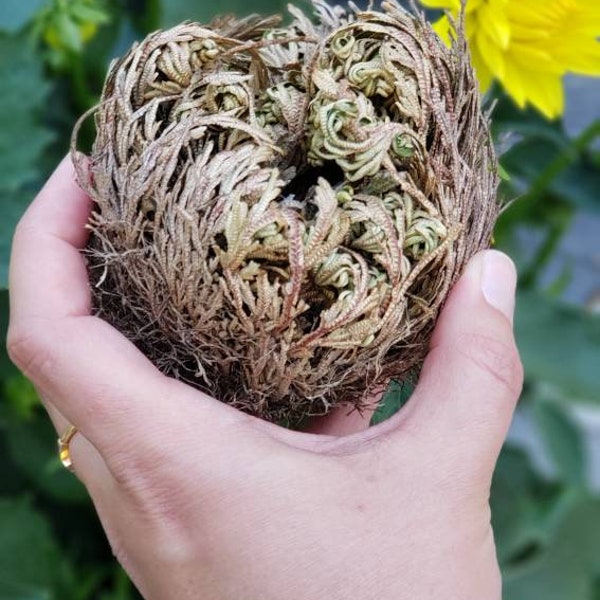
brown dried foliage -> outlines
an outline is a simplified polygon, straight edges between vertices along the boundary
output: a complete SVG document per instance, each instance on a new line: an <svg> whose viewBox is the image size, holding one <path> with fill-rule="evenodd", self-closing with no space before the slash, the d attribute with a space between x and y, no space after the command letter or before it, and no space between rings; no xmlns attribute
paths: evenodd
<svg viewBox="0 0 600 600"><path fill-rule="evenodd" d="M348 403L360 407L369 392L389 378L401 378L422 361L435 319L449 289L471 254L488 245L496 213L497 164L462 34L451 49L445 48L421 15L411 15L389 0L380 12L345 10L315 1L316 23L292 7L293 24L280 29L277 18L220 19L207 28L191 22L151 34L111 66L100 105L95 110L97 135L89 166L79 166L80 181L95 202L88 253L96 312L132 339L163 372L181 379L240 409L273 420L325 413L333 404Z"/></svg>

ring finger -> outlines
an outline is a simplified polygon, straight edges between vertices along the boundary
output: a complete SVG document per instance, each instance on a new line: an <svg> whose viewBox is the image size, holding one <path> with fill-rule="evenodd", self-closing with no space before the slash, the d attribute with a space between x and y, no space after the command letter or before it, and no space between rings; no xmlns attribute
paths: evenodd
<svg viewBox="0 0 600 600"><path fill-rule="evenodd" d="M112 481L112 477L103 459L94 446L81 432L77 431L67 445L72 464L71 471L82 481L92 496L99 493L101 488ZM45 394L38 392L46 410L57 432L57 441L65 435L71 425L78 426L69 422L56 406Z"/></svg>

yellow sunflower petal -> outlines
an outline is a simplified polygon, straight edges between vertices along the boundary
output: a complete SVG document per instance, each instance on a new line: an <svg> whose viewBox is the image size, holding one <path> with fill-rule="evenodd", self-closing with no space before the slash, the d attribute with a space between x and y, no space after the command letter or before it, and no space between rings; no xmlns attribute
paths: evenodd
<svg viewBox="0 0 600 600"><path fill-rule="evenodd" d="M556 21L556 10L552 10L551 2L549 3L527 0L519 2L512 0L507 4L506 8L509 21L523 24L525 26L546 28L551 27Z"/></svg>
<svg viewBox="0 0 600 600"><path fill-rule="evenodd" d="M521 109L525 108L527 96L525 91L526 87L524 80L526 77L526 73L518 64L510 60L510 57L505 66L504 74L501 80L502 85L507 92Z"/></svg>
<svg viewBox="0 0 600 600"><path fill-rule="evenodd" d="M555 46L553 54L556 58L563 66L565 71L591 76L600 76L600 43L587 39L567 40L563 40Z"/></svg>
<svg viewBox="0 0 600 600"><path fill-rule="evenodd" d="M527 96L527 100L549 119L554 119L560 116L564 110L564 98L561 78L555 75L549 74L542 74L532 71L529 75L525 91Z"/></svg>
<svg viewBox="0 0 600 600"><path fill-rule="evenodd" d="M485 30L479 29L475 37L474 41L483 60L489 70L497 77L501 78L504 72L505 66L504 51L490 39Z"/></svg>
<svg viewBox="0 0 600 600"><path fill-rule="evenodd" d="M449 19L445 16L443 16L431 26L433 29L447 46L451 46L453 32L453 28L450 23Z"/></svg>
<svg viewBox="0 0 600 600"><path fill-rule="evenodd" d="M466 31L474 67L482 90L487 89L494 77L498 78L508 93L521 108L529 102L548 118L555 118L562 113L564 100L561 77L567 72L600 77L600 0L466 0ZM460 0L422 0L422 4L430 7L450 9L455 16L460 6ZM452 27L446 16L433 25L439 36L449 44Z"/></svg>
<svg viewBox="0 0 600 600"><path fill-rule="evenodd" d="M451 12L453 16L457 16L461 9L461 0L418 0L421 4L428 8L447 10ZM466 5L466 14L468 14L479 9L480 5L487 0L467 0ZM503 2L507 0L499 0Z"/></svg>
<svg viewBox="0 0 600 600"><path fill-rule="evenodd" d="M479 25L487 34L490 39L501 48L506 49L511 38L511 28L506 13L504 0L496 0L482 5L477 14L477 21Z"/></svg>
<svg viewBox="0 0 600 600"><path fill-rule="evenodd" d="M564 74L566 70L563 62L549 52L539 48L531 44L528 45L520 42L511 44L510 49L510 60L517 62L525 68L542 72L553 73L559 75Z"/></svg>
<svg viewBox="0 0 600 600"><path fill-rule="evenodd" d="M524 25L510 20L510 27L511 41L519 41L525 43L529 43L544 42L552 37L551 33L549 30L541 28L534 28L529 25Z"/></svg>
<svg viewBox="0 0 600 600"><path fill-rule="evenodd" d="M595 14L600 14L600 7L598 4L597 0L579 0L578 5L579 3L581 11L589 11Z"/></svg>
<svg viewBox="0 0 600 600"><path fill-rule="evenodd" d="M568 23L567 27L562 27L557 32L561 37L565 35L583 35L595 39L600 35L600 2L594 10L587 10L579 9L569 14L561 24Z"/></svg>
<svg viewBox="0 0 600 600"><path fill-rule="evenodd" d="M484 5L487 0L467 0L466 5L466 14L469 14L480 9L481 6ZM499 0L502 1L506 1L504 0Z"/></svg>
<svg viewBox="0 0 600 600"><path fill-rule="evenodd" d="M494 78L494 76L487 66L480 53L477 46L473 45L470 50L471 52L471 60L476 76L478 80L481 93L485 93L489 88Z"/></svg>
<svg viewBox="0 0 600 600"><path fill-rule="evenodd" d="M439 9L445 9L458 12L460 9L460 0L419 0L420 4L428 8Z"/></svg>
<svg viewBox="0 0 600 600"><path fill-rule="evenodd" d="M564 62L566 70L572 73L589 76L600 76L600 48L596 48L587 52L582 52L570 57L569 61L565 60Z"/></svg>
<svg viewBox="0 0 600 600"><path fill-rule="evenodd" d="M553 119L561 115L564 109L564 98L561 77L555 74L541 73L533 69L524 67L517 61L511 60L508 56L505 74L501 82L506 91L515 101L520 108L524 108L527 103L531 104L545 116L549 119Z"/></svg>

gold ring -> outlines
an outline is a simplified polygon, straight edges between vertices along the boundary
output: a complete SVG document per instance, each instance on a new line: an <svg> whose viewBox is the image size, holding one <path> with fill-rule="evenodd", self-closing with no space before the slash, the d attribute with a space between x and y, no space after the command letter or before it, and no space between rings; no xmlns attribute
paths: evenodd
<svg viewBox="0 0 600 600"><path fill-rule="evenodd" d="M70 425L67 430L58 440L58 450L59 458L63 466L73 473L74 470L69 445L72 439L79 430L74 425Z"/></svg>

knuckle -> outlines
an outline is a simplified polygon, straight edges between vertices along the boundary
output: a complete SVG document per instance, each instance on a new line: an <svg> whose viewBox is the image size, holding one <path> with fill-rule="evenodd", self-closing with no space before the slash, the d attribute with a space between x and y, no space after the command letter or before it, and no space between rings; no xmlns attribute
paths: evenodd
<svg viewBox="0 0 600 600"><path fill-rule="evenodd" d="M14 230L12 241L13 245L16 245L20 242L22 238L26 238L34 233L31 226L28 222L28 218L23 217L17 224Z"/></svg>
<svg viewBox="0 0 600 600"><path fill-rule="evenodd" d="M514 342L508 343L480 334L464 334L457 345L458 351L489 378L493 379L513 395L519 395L523 384L523 367L516 347Z"/></svg>
<svg viewBox="0 0 600 600"><path fill-rule="evenodd" d="M163 530L178 539L184 539L193 511L194 500L182 488L183 480L177 468L167 470L164 466L164 457L160 451L147 448L142 451L122 448L111 453L107 460L108 467L122 494L135 509L138 518L146 522L156 535ZM203 492L203 498L207 495Z"/></svg>
<svg viewBox="0 0 600 600"><path fill-rule="evenodd" d="M129 435L116 435L110 439L110 452L104 457L116 482L124 488L129 489L145 488L145 482L153 482L151 486L161 477L165 462L165 455L168 455L171 448L167 441L163 443L158 442L155 434L151 431L147 431L142 439L133 433ZM164 477L171 478L171 473L164 473Z"/></svg>
<svg viewBox="0 0 600 600"><path fill-rule="evenodd" d="M146 496L151 492L158 493L161 481L170 487L173 480L179 477L182 469L189 470L189 465L183 463L178 437L170 434L170 428L165 428L161 423L160 416L156 414L157 419L139 414L135 415L125 409L118 415L106 415L109 428L115 432L107 440L108 445L104 453L105 460L117 484L133 496ZM140 435L130 429L134 426L142 428L144 433ZM128 404L127 398L122 402L116 404ZM179 468L171 469L176 464ZM115 427L109 426L114 422Z"/></svg>
<svg viewBox="0 0 600 600"><path fill-rule="evenodd" d="M155 481L159 479L157 475L161 464L161 458L155 448L145 446L141 448L139 444L135 445L124 440L116 441L111 446L110 454L105 458L115 480L121 487L129 492L145 491L147 487L152 489ZM152 485L145 486L149 482L153 482Z"/></svg>
<svg viewBox="0 0 600 600"><path fill-rule="evenodd" d="M13 255L19 253L23 253L27 247L34 243L33 240L38 240L44 229L45 228L34 221L36 221L30 211L26 211L24 215L15 227L12 238L11 243L13 251Z"/></svg>
<svg viewBox="0 0 600 600"><path fill-rule="evenodd" d="M7 339L7 348L8 354L12 362L29 378L33 381L39 380L47 373L52 371L53 354L52 350L52 346L48 341L47 336L40 334L40 329L32 325L27 326L19 325L11 325L8 332Z"/></svg>

